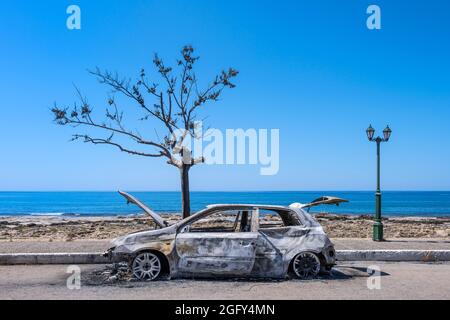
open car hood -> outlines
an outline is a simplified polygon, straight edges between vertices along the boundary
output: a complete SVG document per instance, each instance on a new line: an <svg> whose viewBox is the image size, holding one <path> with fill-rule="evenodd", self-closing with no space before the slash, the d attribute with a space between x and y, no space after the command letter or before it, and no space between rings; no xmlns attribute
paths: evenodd
<svg viewBox="0 0 450 320"><path fill-rule="evenodd" d="M118 191L122 196L126 198L128 204L132 203L136 205L142 209L146 214L150 216L159 227L164 228L168 226L168 223L159 215L152 210L143 203L131 195L127 193L122 191Z"/></svg>

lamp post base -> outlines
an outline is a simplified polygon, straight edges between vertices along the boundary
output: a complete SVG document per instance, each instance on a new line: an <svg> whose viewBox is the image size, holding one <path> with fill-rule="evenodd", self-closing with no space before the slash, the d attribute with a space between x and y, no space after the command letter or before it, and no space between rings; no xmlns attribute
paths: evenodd
<svg viewBox="0 0 450 320"><path fill-rule="evenodd" d="M373 226L373 241L384 241L383 232L383 224L380 222L375 222Z"/></svg>

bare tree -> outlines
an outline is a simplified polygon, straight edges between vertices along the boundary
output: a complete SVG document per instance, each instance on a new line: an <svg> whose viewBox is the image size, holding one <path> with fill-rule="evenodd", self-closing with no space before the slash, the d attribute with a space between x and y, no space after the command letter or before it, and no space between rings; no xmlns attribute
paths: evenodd
<svg viewBox="0 0 450 320"><path fill-rule="evenodd" d="M138 79L133 82L129 79L120 78L117 74L98 69L88 72L98 78L99 82L111 88L113 95L109 97L104 116L100 121L94 119L93 108L77 89L80 102L72 108L55 105L52 109L55 122L60 125L71 125L75 127L83 127L100 130L105 133L103 137L95 137L88 133L73 135L73 140L81 140L87 143L113 146L126 153L133 155L155 158L167 158L167 163L174 166L180 171L183 217L190 216L189 170L195 165L204 162L203 157L193 158L192 152L184 143L188 135L194 138L199 138L196 130L197 112L208 103L217 101L225 88L232 88L236 86L230 81L239 74L235 69L230 68L221 72L204 90L200 89L194 69L194 65L198 61L199 57L194 56L194 49L190 46L184 46L181 51L182 58L177 61L177 76L172 68L165 65L162 59L155 53L153 63L161 79L161 83L150 82L147 78L145 70L141 70ZM156 132L156 138L145 138L136 130L127 129L124 120L124 111L120 109L116 100L116 93L131 100L143 115L139 120L156 119L165 133L160 137Z"/></svg>

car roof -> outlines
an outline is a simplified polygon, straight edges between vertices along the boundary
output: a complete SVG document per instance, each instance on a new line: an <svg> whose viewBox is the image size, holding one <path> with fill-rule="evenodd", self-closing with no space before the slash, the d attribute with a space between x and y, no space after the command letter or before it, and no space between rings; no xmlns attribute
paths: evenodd
<svg viewBox="0 0 450 320"><path fill-rule="evenodd" d="M206 207L209 209L239 209L248 208L250 209L255 208L271 210L291 210L288 206L272 205L250 204L213 204Z"/></svg>
<svg viewBox="0 0 450 320"><path fill-rule="evenodd" d="M296 213L299 217L303 224L310 226L317 225L317 221L314 220L310 215L299 208L295 208L286 206L276 205L254 204L213 204L206 207L206 208L193 214L188 217L181 220L176 224L179 226L183 226L204 216L218 210L246 210L244 209L252 210L256 208L277 211L280 215L281 212L286 213Z"/></svg>

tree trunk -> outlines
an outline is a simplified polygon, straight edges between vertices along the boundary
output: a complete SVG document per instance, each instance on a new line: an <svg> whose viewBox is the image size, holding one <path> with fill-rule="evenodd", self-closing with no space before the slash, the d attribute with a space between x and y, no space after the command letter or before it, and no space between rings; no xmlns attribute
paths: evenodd
<svg viewBox="0 0 450 320"><path fill-rule="evenodd" d="M189 171L191 166L189 165L183 164L181 169L180 170L181 178L181 182L182 204L182 210L183 218L186 218L190 216L190 200L189 179Z"/></svg>

